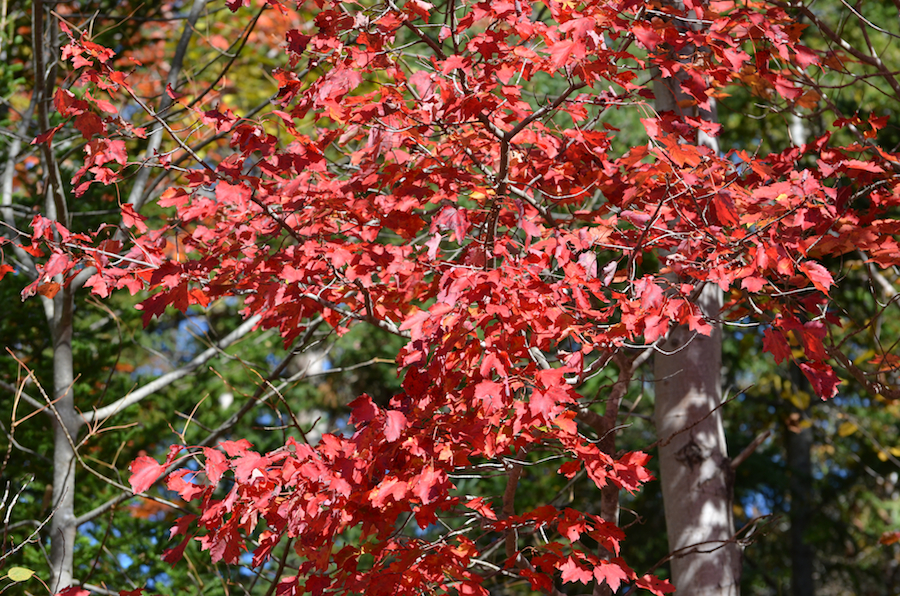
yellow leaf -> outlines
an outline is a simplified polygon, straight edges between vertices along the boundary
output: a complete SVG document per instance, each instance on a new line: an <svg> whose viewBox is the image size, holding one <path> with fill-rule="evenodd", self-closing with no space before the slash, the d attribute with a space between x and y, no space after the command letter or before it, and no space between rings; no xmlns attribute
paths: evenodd
<svg viewBox="0 0 900 596"><path fill-rule="evenodd" d="M495 194L495 191L492 189L488 189L484 192L480 191L475 191L471 192L470 197L474 200L480 200L486 198L486 196L490 196Z"/></svg>
<svg viewBox="0 0 900 596"><path fill-rule="evenodd" d="M12 567L7 574L10 580L14 582L21 582L26 581L34 575L34 571L23 567Z"/></svg>
<svg viewBox="0 0 900 596"><path fill-rule="evenodd" d="M806 410L809 406L810 400L810 396L808 392L802 391L797 391L799 392L789 393L788 398L792 404L800 410Z"/></svg>
<svg viewBox="0 0 900 596"><path fill-rule="evenodd" d="M884 451L882 450L877 453L877 455L879 460L883 462L886 462L889 458L888 454Z"/></svg>
<svg viewBox="0 0 900 596"><path fill-rule="evenodd" d="M855 433L858 429L857 425L852 422L845 422L840 425L838 429L838 433L840 437L847 437Z"/></svg>

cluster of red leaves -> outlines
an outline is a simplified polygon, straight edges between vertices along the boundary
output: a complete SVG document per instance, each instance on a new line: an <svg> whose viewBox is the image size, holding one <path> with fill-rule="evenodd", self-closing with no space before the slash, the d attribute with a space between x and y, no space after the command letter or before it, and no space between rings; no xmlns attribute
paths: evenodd
<svg viewBox="0 0 900 596"><path fill-rule="evenodd" d="M559 471L570 477L583 467L594 483L635 490L648 478L643 453L614 458L578 432L576 389L591 370L587 362L633 344L652 344L676 324L709 334L710 324L693 300L704 283L730 291L732 318L753 317L768 325L765 347L779 359L796 358L821 397L832 397L839 383L827 353L828 293L834 283L826 262L851 250L864 250L881 267L898 264L897 223L883 215L900 202L892 171L898 156L865 146L831 147L829 135L773 155L718 154L698 142L698 133L717 134L717 123L666 112L643 119L650 143L617 150L615 129L601 122L602 110L647 105L652 93L636 75L653 67L688 96L684 108L707 108L717 88L745 85L766 101L811 101L801 75L818 64L817 55L799 43L799 29L783 10L758 2L685 3L705 27L679 27L683 14L636 0L531 3L483 1L451 8L445 24L428 23L439 10L423 0L366 8L347 2L316 0L315 30L285 32L289 66L273 73L280 86L277 108L260 122L239 119L226 109L194 110L199 126L230 134L232 154L213 166L201 161L158 201L175 212L171 226L151 230L129 205L123 206L124 226L135 230L128 246L95 236L68 234L61 224L37 217L32 252L53 251L31 293L58 276L97 267L87 286L103 297L116 287L156 292L142 304L147 321L170 305L182 310L226 296L243 296L246 313L292 342L312 316L321 315L339 331L358 319L409 338L398 358L405 389L382 411L364 397L354 402L352 437L325 436L317 447L292 442L276 453L256 454L240 441L204 451L207 482L184 470L168 477L169 488L200 504L201 517L180 519L172 533L197 538L216 560L235 561L255 527L266 525L253 561L261 564L281 537L288 534L305 563L279 592L411 593L436 589L483 594L470 564L479 548L462 532L434 542L399 536L395 530L410 513L424 529L441 513L468 507L489 531L553 526L567 541L515 553L507 563L538 589L562 581L631 581L658 594L670 589L653 578L639 578L619 559L603 560L569 543L582 531L616 553L621 531L588 514L548 509L497 519L488 501L462 502L447 475L477 458L501 458L537 446L553 446L572 457ZM112 129L137 134L98 99L59 91L56 106L90 137L83 175L108 185L123 173L124 142L111 139ZM109 55L85 38L72 38L65 55L88 90L128 91L128 75L110 68ZM145 490L164 468L148 458L135 462L134 489ZM546 80L559 81L561 93L532 105L525 92ZM234 475L227 498L215 501L214 489L226 470ZM178 227L183 250L176 258L166 252L166 239ZM348 546L338 538L349 527L362 527L363 541ZM411 43L422 53L408 58L399 48ZM369 569L357 565L363 552L376 559ZM802 356L788 345L790 335L798 340ZM659 256L661 267L652 269L649 252ZM165 555L175 561L186 542Z"/></svg>
<svg viewBox="0 0 900 596"><path fill-rule="evenodd" d="M479 552L473 540L460 531L437 542L397 534L397 520L412 517L423 531L437 522L437 513L464 509L470 525L477 520L479 533L553 529L573 544L584 534L617 555L623 531L594 515L545 506L521 515L498 516L490 502L482 498L463 499L454 494L449 474L478 457L492 457L497 450L508 451L485 421L458 406L456 413L442 413L407 396L396 397L390 410L379 409L366 395L353 402L350 423L358 429L350 438L326 434L315 448L292 439L281 449L264 455L251 450L247 440L223 441L217 449L203 448L204 474L185 469L169 474L165 485L186 501L199 501L202 516L185 515L172 527L172 536L184 535L179 545L166 552L164 560L179 561L189 540L195 538L214 560L235 563L248 547L248 538L261 523L265 526L253 551L253 565L262 565L285 534L293 539L293 550L304 559L295 575L282 579L279 594L318 593L326 587L336 593L394 594L456 589L461 593L488 594L468 565ZM552 585L552 576L559 570L563 581L606 581L616 589L621 582L638 579L621 559L601 560L594 554L554 541L531 553L530 564L521 571L536 589ZM632 491L650 477L642 466L647 456L632 454L615 461L578 435L570 420L566 442L599 487L609 482ZM131 484L136 494L149 488L174 460L180 449L175 447L163 465L146 456L133 462ZM557 432L533 430L529 433L501 432L499 438L524 447ZM341 535L349 528L361 529L361 538L348 544ZM223 499L214 498L226 474L230 487ZM572 477L578 469L566 464L561 472ZM363 555L371 555L375 560L362 563ZM519 553L507 564L515 566Z"/></svg>

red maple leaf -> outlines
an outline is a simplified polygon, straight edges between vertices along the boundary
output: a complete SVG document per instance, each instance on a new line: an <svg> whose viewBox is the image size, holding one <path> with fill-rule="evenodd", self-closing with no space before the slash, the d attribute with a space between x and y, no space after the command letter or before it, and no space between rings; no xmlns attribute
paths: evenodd
<svg viewBox="0 0 900 596"><path fill-rule="evenodd" d="M166 460L163 464L159 464L156 460L148 456L141 456L132 462L130 469L132 473L129 479L134 495L144 492L152 486L168 466L172 464L183 447L176 445L170 447L168 456Z"/></svg>
<svg viewBox="0 0 900 596"><path fill-rule="evenodd" d="M588 566L581 564L571 557L567 557L563 563L559 564L557 568L560 570L563 583L575 582L587 584L593 580L594 576L591 570Z"/></svg>
<svg viewBox="0 0 900 596"><path fill-rule="evenodd" d="M408 425L407 418L402 412L394 410L386 411L385 434L385 439L389 442L393 442L399 439L399 438Z"/></svg>
<svg viewBox="0 0 900 596"><path fill-rule="evenodd" d="M776 329L769 328L765 330L763 340L763 349L767 352L773 354L776 363L780 363L786 359L792 358L792 354L790 346L782 333Z"/></svg>
<svg viewBox="0 0 900 596"><path fill-rule="evenodd" d="M614 560L614 562L607 563L603 562L593 567L593 574L598 582L605 582L611 589L613 593L617 592L622 583L632 578L634 574L630 569Z"/></svg>
<svg viewBox="0 0 900 596"><path fill-rule="evenodd" d="M640 588L647 590L657 596L663 596L668 593L671 593L676 591L675 587L670 584L667 580L662 580L652 575L645 575L635 581L635 585Z"/></svg>

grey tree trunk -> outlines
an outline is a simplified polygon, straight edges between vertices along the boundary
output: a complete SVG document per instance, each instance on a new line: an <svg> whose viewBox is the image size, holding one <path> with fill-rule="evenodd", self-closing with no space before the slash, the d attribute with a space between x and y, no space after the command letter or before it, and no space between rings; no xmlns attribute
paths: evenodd
<svg viewBox="0 0 900 596"><path fill-rule="evenodd" d="M58 293L54 301L54 316L50 323L54 346L53 364L54 376L54 414L53 418L54 438L52 503L54 513L51 520L51 594L73 584L74 554L74 544L76 533L74 496L76 479L76 460L75 447L82 421L74 405L74 372L72 352L73 323L72 318L73 303L71 290L67 288Z"/></svg>
<svg viewBox="0 0 900 596"><path fill-rule="evenodd" d="M51 547L50 558L51 575L49 584L51 595L71 585L73 580L74 558L74 545L76 530L74 502L75 490L75 451L79 428L83 423L75 408L73 387L75 378L72 349L73 325L73 289L65 286L63 277L59 274L54 281L62 287L53 299L43 299L50 334L53 340L53 401L50 406L54 432L52 511L50 530ZM33 45L37 123L40 130L48 130L50 126L48 107L56 82L56 65L59 53L59 38L55 21L47 21L43 0L35 0L32 4ZM67 200L58 163L52 149L48 144L41 147L45 184L45 215L69 227Z"/></svg>
<svg viewBox="0 0 900 596"><path fill-rule="evenodd" d="M695 596L736 596L740 593L741 549L733 540L734 528L732 505L732 475L719 406L721 402L721 329L716 325L710 337L696 335L685 327L675 328L661 348L667 353L655 355L655 416L660 445L660 471L670 552L674 555L671 561L672 581L679 593ZM721 290L711 285L702 290L701 301L704 311L715 316L722 303Z"/></svg>
<svg viewBox="0 0 900 596"><path fill-rule="evenodd" d="M741 550L734 539L732 468L728 455L720 407L722 399L721 374L722 330L716 323L709 337L696 334L682 326L673 329L655 357L655 419L659 440L660 472L671 561L672 581L679 593L692 596L738 596L740 592ZM716 120L716 113L701 113L695 108L681 109L679 101L687 99L677 79L662 79L658 72L654 88L657 112L671 111L688 116L700 116L706 120ZM716 285L706 284L699 298L699 305L707 316L716 319L722 306L722 292ZM698 142L718 151L718 141L700 132Z"/></svg>

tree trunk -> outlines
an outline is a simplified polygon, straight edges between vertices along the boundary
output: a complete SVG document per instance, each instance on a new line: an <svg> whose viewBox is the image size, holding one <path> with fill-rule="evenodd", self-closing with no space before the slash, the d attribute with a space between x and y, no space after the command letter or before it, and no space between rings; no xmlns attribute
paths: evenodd
<svg viewBox="0 0 900 596"><path fill-rule="evenodd" d="M786 437L787 462L789 470L790 511L789 516L790 524L791 592L792 596L815 596L814 573L814 550L807 537L812 521L813 496L811 451L813 443L812 427L785 429ZM805 377L797 366L791 366L792 392L809 391L809 384ZM797 411L800 415L799 421L809 417L808 407Z"/></svg>
<svg viewBox="0 0 900 596"><path fill-rule="evenodd" d="M738 596L740 592L741 550L733 538L735 532L733 516L733 473L728 456L720 406L722 401L721 378L722 332L720 325L714 324L710 337L699 335L682 326L672 329L665 343L660 346L663 352L655 355L655 417L660 446L660 472L671 561L672 581L679 593L694 596ZM663 78L657 71L654 87L657 112L671 111L683 116L699 117L708 121L717 121L714 100L711 114L691 106L688 96L683 92L679 78ZM717 318L722 305L722 291L714 284L706 284L697 303L708 317ZM697 143L719 153L718 140L698 131ZM683 50L686 55L698 49L688 47Z"/></svg>
<svg viewBox="0 0 900 596"><path fill-rule="evenodd" d="M660 439L660 469L669 547L674 556L671 562L672 581L680 593L695 596L737 596L740 591L741 550L732 539L734 532L732 504L732 475L719 406L721 402L721 328L716 324L710 337L696 335L685 327L675 328L661 348L670 355L657 354L655 358L656 425ZM700 297L705 313L715 316L722 304L721 290L709 284Z"/></svg>
<svg viewBox="0 0 900 596"><path fill-rule="evenodd" d="M75 508L76 474L76 449L79 431L86 421L75 408L73 387L75 378L72 349L74 302L74 292L89 275L80 275L80 280L67 285L59 275L55 281L64 287L51 301L45 300L45 309L53 341L53 404L52 411L54 438L50 566L51 570L50 593L54 594L74 584L74 546L78 523ZM34 71L37 75L35 86L38 126L41 131L49 130L50 122L47 110L56 84L56 65L59 54L59 36L56 22L49 18L42 0L34 0L32 7ZM48 143L43 146L45 181L48 191L46 215L69 227L68 205L58 163ZM188 46L194 31L194 26L206 6L206 0L195 0L176 50L166 84L176 87ZM144 191L150 168L141 168L131 195L136 210L140 209L145 199ZM161 142L163 129L157 129L151 139L148 155L156 152ZM171 105L170 96L163 94L160 111ZM135 397L129 402L122 400L122 405L135 403L141 398Z"/></svg>
<svg viewBox="0 0 900 596"><path fill-rule="evenodd" d="M74 406L74 372L72 352L73 321L72 316L73 297L70 289L66 288L59 292L54 302L54 316L50 323L54 346L53 362L54 372L54 410L53 414L54 442L53 469L53 513L51 523L51 595L73 584L74 544L76 532L74 500L76 477L76 461L75 446L82 421Z"/></svg>

